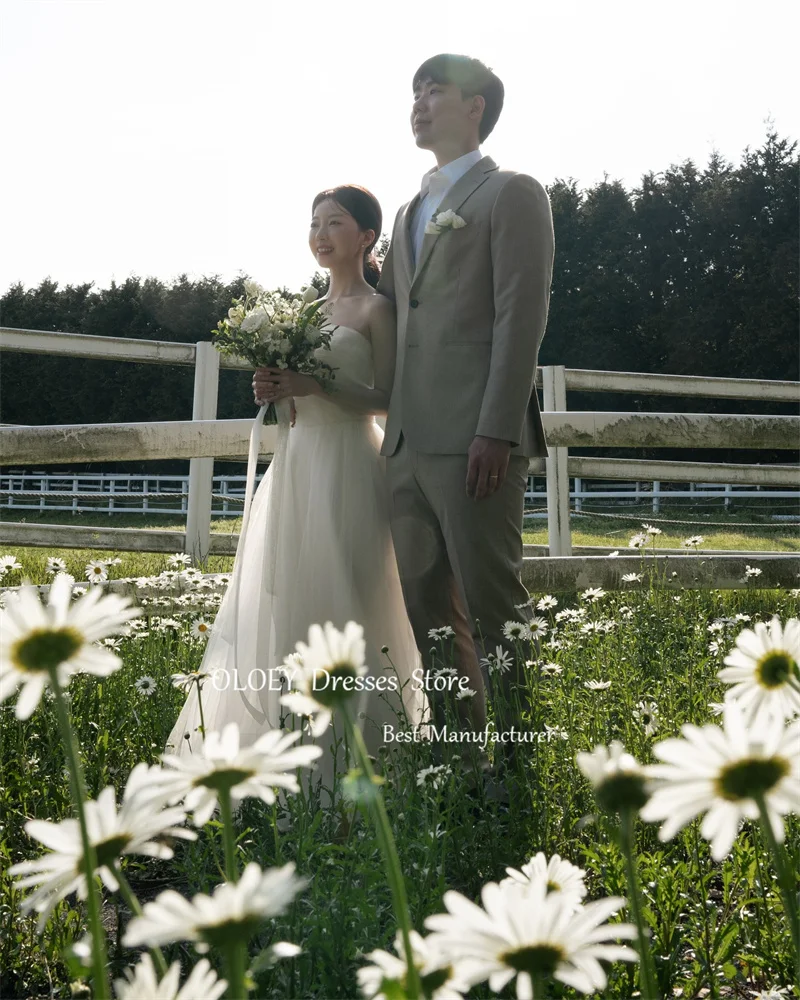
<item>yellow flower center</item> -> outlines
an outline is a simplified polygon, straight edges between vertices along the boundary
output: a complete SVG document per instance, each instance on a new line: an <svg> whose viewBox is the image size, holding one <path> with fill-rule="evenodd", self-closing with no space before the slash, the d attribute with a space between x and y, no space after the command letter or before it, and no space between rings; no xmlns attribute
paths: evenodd
<svg viewBox="0 0 800 1000"><path fill-rule="evenodd" d="M535 945L527 946L503 953L499 957L501 961L518 972L525 972L534 976L550 976L555 970L559 963L566 958L566 953L559 944L542 943Z"/></svg>
<svg viewBox="0 0 800 1000"><path fill-rule="evenodd" d="M756 672L758 679L763 686L769 689L774 689L785 685L792 676L800 681L800 669L797 663L788 652L781 650L771 650L758 661Z"/></svg>
<svg viewBox="0 0 800 1000"><path fill-rule="evenodd" d="M255 776L257 772L252 769L231 767L217 769L197 780L194 784L220 791L229 789Z"/></svg>
<svg viewBox="0 0 800 1000"><path fill-rule="evenodd" d="M745 758L728 765L722 770L715 783L717 795L729 801L737 801L767 794L785 777L791 772L789 762L784 758L778 756L770 758Z"/></svg>
<svg viewBox="0 0 800 1000"><path fill-rule="evenodd" d="M310 695L317 702L327 708L340 704L354 693L356 687L351 683L345 683L348 678L357 678L357 672L351 661L344 661L332 665L328 668L315 671Z"/></svg>
<svg viewBox="0 0 800 1000"><path fill-rule="evenodd" d="M65 627L57 629L34 629L13 645L11 652L11 660L19 670L32 673L54 670L61 664L73 657L84 643L83 637L74 627Z"/></svg>

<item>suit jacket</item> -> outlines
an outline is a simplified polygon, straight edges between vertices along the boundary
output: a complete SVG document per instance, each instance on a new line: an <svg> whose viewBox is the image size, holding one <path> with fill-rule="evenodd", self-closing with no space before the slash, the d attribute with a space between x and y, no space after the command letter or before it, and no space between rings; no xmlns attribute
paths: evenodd
<svg viewBox="0 0 800 1000"><path fill-rule="evenodd" d="M552 216L547 192L539 182L527 175L501 169L486 155L453 185L435 214L451 209L467 223L463 228L443 230L439 235L425 235L416 268L412 262L410 224L419 196L404 206L397 215L378 290L397 304L397 359L382 451L388 457L396 451L402 432L412 449L429 454L466 454L476 434L511 441L513 453L539 458L547 452L534 382L539 346L546 327L554 251Z"/></svg>

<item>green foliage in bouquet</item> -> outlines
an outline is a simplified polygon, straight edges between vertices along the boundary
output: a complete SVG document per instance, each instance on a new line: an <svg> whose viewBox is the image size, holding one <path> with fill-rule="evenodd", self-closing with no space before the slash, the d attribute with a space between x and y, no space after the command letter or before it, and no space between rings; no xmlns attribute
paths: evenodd
<svg viewBox="0 0 800 1000"><path fill-rule="evenodd" d="M317 298L317 291L312 285L301 295L290 296L278 291L267 292L257 282L247 280L244 285L245 296L233 300L227 316L218 322L217 328L212 331L212 343L220 353L246 359L256 368L265 367L288 369L314 377L327 392L335 376L333 367L315 354L321 348L330 349L330 340L336 327L328 324L327 319L321 312L322 300ZM266 422L273 423L277 420L274 404L270 404L266 412Z"/></svg>

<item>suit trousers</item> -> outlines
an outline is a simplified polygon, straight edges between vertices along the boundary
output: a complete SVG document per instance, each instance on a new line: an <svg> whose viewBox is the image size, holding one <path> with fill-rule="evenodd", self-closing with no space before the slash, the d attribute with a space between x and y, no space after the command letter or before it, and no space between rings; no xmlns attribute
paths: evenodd
<svg viewBox="0 0 800 1000"><path fill-rule="evenodd" d="M440 455L416 452L402 436L397 451L387 459L387 475L391 499L391 528L405 602L427 677L442 666L441 645L429 638L429 630L449 625L455 632L452 654L460 677L465 677L476 696L455 701L461 727L483 729L486 724L485 683L479 660L499 645L513 654L513 645L503 635L502 628L508 620L526 620L529 614L514 609L529 599L520 577L523 556L522 525L528 463L525 456L511 456L505 482L490 496L477 501L466 494L467 454ZM505 718L495 718L495 725L518 723L525 700L523 679L524 663L515 662L508 672L491 676L490 683L501 686L507 706ZM428 691L434 723L441 726L444 716L444 697Z"/></svg>

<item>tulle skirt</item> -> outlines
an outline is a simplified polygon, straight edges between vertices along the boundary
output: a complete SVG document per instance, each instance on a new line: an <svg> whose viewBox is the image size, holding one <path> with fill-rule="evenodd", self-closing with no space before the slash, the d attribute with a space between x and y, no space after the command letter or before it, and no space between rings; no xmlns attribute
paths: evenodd
<svg viewBox="0 0 800 1000"><path fill-rule="evenodd" d="M273 460L254 494L244 541L237 549L231 580L212 627L200 670L209 675L201 690L204 731L221 730L229 721L238 723L242 747L250 744L272 727L299 728L301 721L279 702L288 688L281 678L283 661L299 641L307 641L310 624L330 622L341 630L349 620L364 626L367 667L375 678L388 674L382 690L366 690L353 694L352 706L370 753L376 755L381 746L398 745L385 726L394 731L422 727L428 713L420 659L405 609L391 536L384 460L379 453L383 433L372 417L354 416L326 401L301 399L296 427L281 426ZM202 740L198 691L193 687L169 737L168 750L181 754L195 752ZM344 773L349 765L340 746L336 760L329 749L343 730L341 722L316 739L325 750L314 767L314 778L330 791L335 770ZM238 585L238 616L234 604Z"/></svg>

